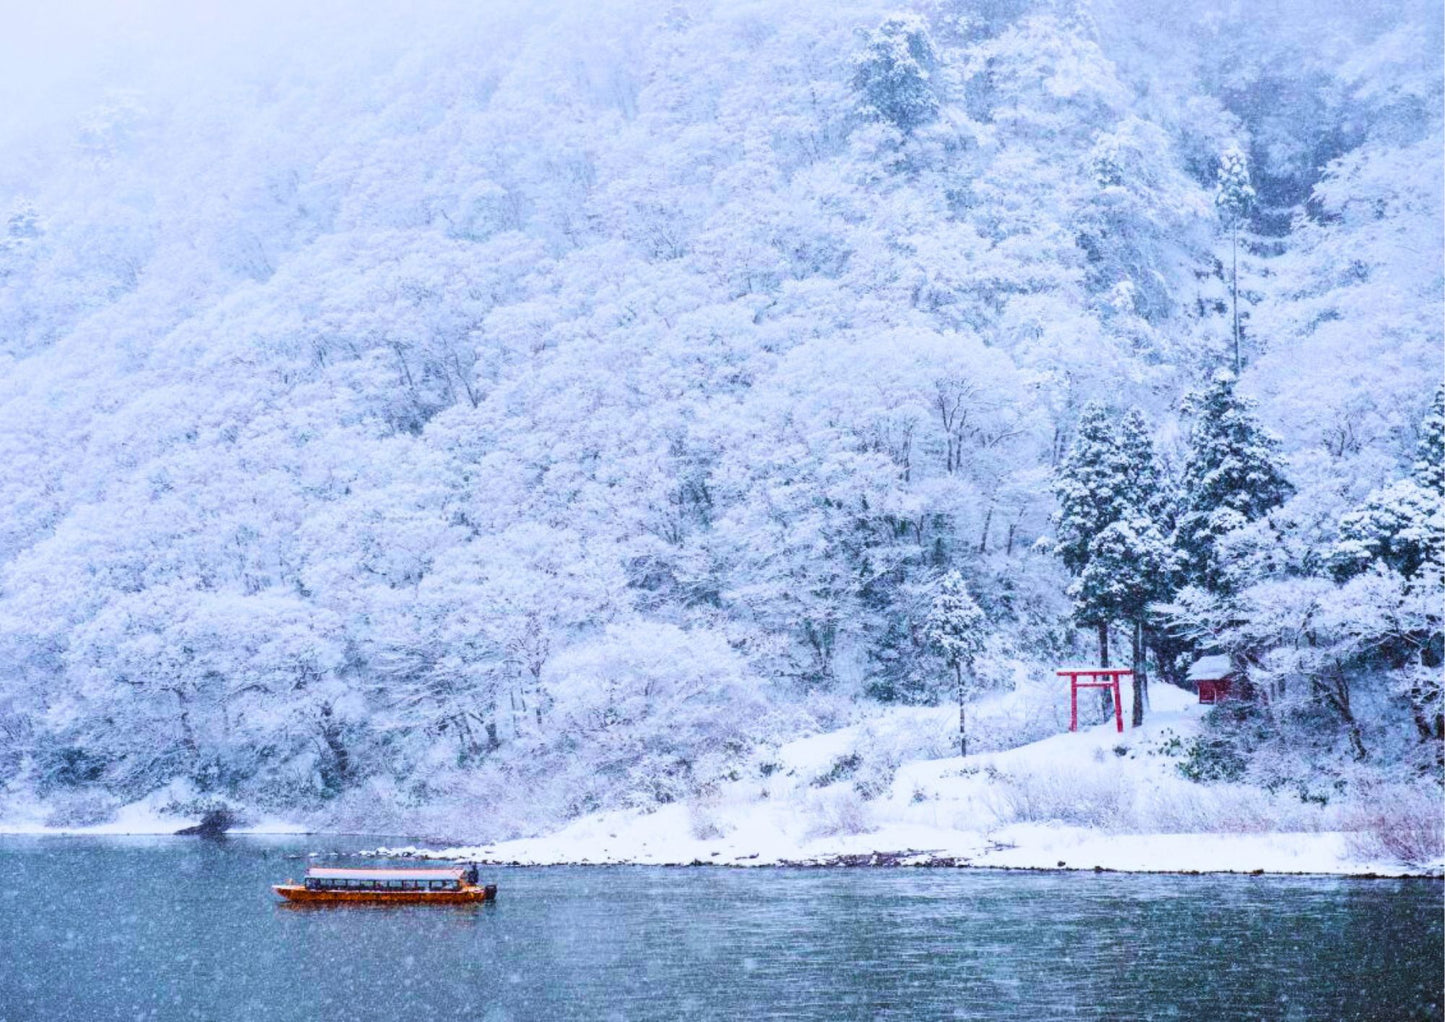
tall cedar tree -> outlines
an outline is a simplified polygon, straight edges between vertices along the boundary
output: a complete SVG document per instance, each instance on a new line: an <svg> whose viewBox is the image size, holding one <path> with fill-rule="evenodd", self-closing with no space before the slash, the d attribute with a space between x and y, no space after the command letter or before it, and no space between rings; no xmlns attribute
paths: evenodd
<svg viewBox="0 0 1445 1022"><path fill-rule="evenodd" d="M1165 538L1166 493L1149 426L1138 409L1131 409L1121 417L1116 431L1119 479L1118 519L1103 529L1091 542L1089 561L1070 589L1078 618L1107 625L1122 620L1129 625L1131 644L1131 666L1134 672L1133 725L1143 724L1147 691L1147 621L1149 605L1171 596L1175 558Z"/></svg>
<svg viewBox="0 0 1445 1022"><path fill-rule="evenodd" d="M1055 519L1058 552L1067 569L1080 580L1090 565L1095 541L1111 524L1131 518L1157 523L1165 505L1161 476L1146 422L1136 409L1124 414L1116 427L1109 409L1092 401L1083 411L1077 436L1055 476L1054 488L1060 507ZM1108 603L1095 603L1088 595L1094 589L1076 582L1075 619L1081 625L1097 629L1101 667L1109 664L1108 627L1117 617Z"/></svg>
<svg viewBox="0 0 1445 1022"><path fill-rule="evenodd" d="M1068 453L1055 472L1054 490L1060 507L1054 518L1057 552L1069 572L1077 578L1088 565L1093 541L1107 526L1122 516L1123 481L1120 475L1119 446L1108 408L1092 401L1083 410L1076 435ZM1078 623L1097 628L1101 666L1109 666L1107 622L1081 618Z"/></svg>
<svg viewBox="0 0 1445 1022"><path fill-rule="evenodd" d="M1135 727L1143 725L1147 684L1145 628L1150 604L1168 597L1174 565L1174 555L1165 538L1151 520L1140 513L1110 524L1093 540L1089 563L1068 591L1078 607L1087 607L1090 616L1107 621L1125 620L1130 626L1132 666L1134 672L1132 722Z"/></svg>
<svg viewBox="0 0 1445 1022"><path fill-rule="evenodd" d="M1225 227L1229 232L1231 243L1231 286L1234 358L1234 371L1237 375L1241 370L1240 322L1238 306L1238 242L1240 229L1245 226L1254 204L1256 193L1250 182L1247 160L1242 150L1235 145L1222 154L1218 170L1215 203Z"/></svg>
<svg viewBox="0 0 1445 1022"><path fill-rule="evenodd" d="M1235 376L1221 369L1202 393L1195 395L1189 406L1194 418L1173 541L1182 558L1183 580L1215 594L1234 591L1219 552L1220 539L1283 504L1294 491L1277 466L1279 447L1254 418L1251 403L1235 394Z"/></svg>
<svg viewBox="0 0 1445 1022"><path fill-rule="evenodd" d="M971 596L961 575L957 570L949 570L939 582L925 624L925 634L928 641L953 672L958 702L960 755L967 756L965 704L967 693L967 680L972 674L975 657L982 650L985 631L985 616Z"/></svg>

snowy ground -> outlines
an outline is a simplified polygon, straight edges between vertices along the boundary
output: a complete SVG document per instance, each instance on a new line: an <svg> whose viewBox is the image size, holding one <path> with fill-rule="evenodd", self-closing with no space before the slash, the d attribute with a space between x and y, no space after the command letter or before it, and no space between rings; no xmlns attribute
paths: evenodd
<svg viewBox="0 0 1445 1022"><path fill-rule="evenodd" d="M1417 869L1353 855L1348 834L1328 828L1329 816L1302 806L1293 819L1288 797L1277 800L1242 785L1197 785L1180 777L1167 750L1172 738L1194 734L1203 711L1192 694L1165 685L1151 691L1152 711L1146 726L1117 733L1113 722L1051 737L1009 751L909 761L898 766L883 794L864 800L857 787L868 784L869 759L888 759L889 746L907 745L897 728L914 731L951 720L953 711L906 711L892 715L893 733L879 721L793 742L778 750L777 769L765 778L738 781L707 800L655 809L594 814L548 836L470 847L389 850L395 853L518 864L611 863L754 866L789 864L936 864L1012 868L1191 872L1245 872L1400 875L1439 871L1444 862ZM825 785L821 782L855 754L862 762L851 775Z"/></svg>
<svg viewBox="0 0 1445 1022"><path fill-rule="evenodd" d="M137 802L124 806L110 819L103 823L87 825L57 826L48 822L52 816L51 807L38 804L7 807L8 813L0 822L0 835L92 835L96 836L167 835L200 822L200 816L179 815L166 811L165 807L194 797L192 792L172 784ZM231 829L230 834L306 834L315 829L297 822L263 817L255 819L248 818L244 823Z"/></svg>
<svg viewBox="0 0 1445 1022"><path fill-rule="evenodd" d="M1196 733L1204 709L1189 692L1158 684L1146 726L1117 733L1113 721L1001 751L958 756L944 753L955 737L955 709L897 709L851 727L794 741L753 760L749 774L698 800L654 809L593 813L549 835L467 847L388 849L395 854L522 864L782 865L951 865L1007 868L1193 872L1244 872L1402 875L1445 872L1445 861L1414 868L1370 857L1338 825L1338 814L1242 785L1192 783L1178 774L1178 743ZM47 826L42 806L0 821L0 834L168 834L198 821L162 811L187 793L167 789L127 807L106 824L78 827ZM980 734L1040 711L1017 691L972 708ZM234 832L260 834L305 833L315 826L263 818ZM1044 713L1058 714L1056 700Z"/></svg>

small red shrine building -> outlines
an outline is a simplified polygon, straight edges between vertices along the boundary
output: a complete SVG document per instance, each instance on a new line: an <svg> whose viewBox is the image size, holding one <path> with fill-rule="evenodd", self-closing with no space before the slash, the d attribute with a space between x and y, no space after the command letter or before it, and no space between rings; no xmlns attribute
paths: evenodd
<svg viewBox="0 0 1445 1022"><path fill-rule="evenodd" d="M1240 679L1230 657L1224 654L1203 656L1190 667L1187 680L1196 686L1200 704L1215 704L1236 693Z"/></svg>

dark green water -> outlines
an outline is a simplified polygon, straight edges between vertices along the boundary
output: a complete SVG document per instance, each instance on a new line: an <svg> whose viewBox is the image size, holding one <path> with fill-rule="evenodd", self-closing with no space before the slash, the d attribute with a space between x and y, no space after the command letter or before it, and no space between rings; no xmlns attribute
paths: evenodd
<svg viewBox="0 0 1445 1022"><path fill-rule="evenodd" d="M804 871L613 868L496 869L483 871L502 890L497 904L459 909L391 908L291 909L278 904L267 885L303 871L302 851L358 847L339 839L134 839L0 838L0 1021L162 1019L242 1020L863 1019L1321 1019L1441 1019L1443 887L1435 881L1370 881L1253 877L1188 877L913 870Z"/></svg>

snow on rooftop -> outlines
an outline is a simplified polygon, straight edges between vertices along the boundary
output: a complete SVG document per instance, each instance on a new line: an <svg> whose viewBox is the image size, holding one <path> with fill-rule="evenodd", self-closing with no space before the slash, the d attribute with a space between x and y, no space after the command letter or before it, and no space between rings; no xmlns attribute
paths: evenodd
<svg viewBox="0 0 1445 1022"><path fill-rule="evenodd" d="M1218 680L1236 673L1229 655L1219 654L1201 657L1190 668L1188 676L1189 681L1212 680Z"/></svg>

